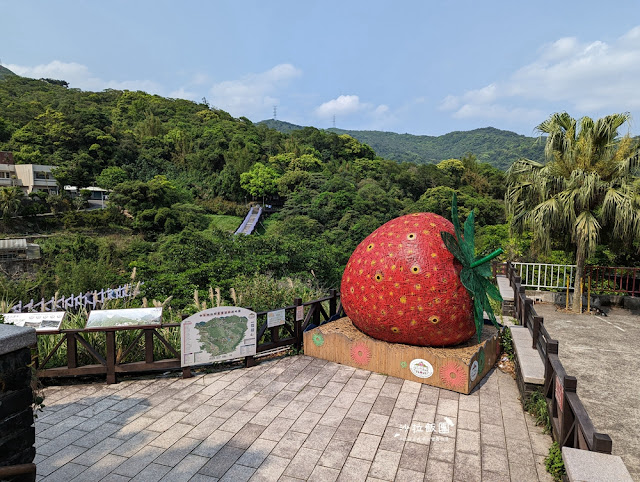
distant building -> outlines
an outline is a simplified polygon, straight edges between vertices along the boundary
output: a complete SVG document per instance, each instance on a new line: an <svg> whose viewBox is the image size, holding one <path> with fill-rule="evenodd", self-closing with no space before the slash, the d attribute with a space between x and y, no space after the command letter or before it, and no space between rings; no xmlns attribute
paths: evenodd
<svg viewBox="0 0 640 482"><path fill-rule="evenodd" d="M14 164L12 153L8 152L0 152L0 171L0 187L18 186L27 194L36 191L43 191L52 194L58 194L58 186L52 172L53 166L48 165L26 164Z"/></svg>
<svg viewBox="0 0 640 482"><path fill-rule="evenodd" d="M0 262L27 260L34 260L40 258L40 249L39 245L32 243L28 243L24 237L19 239L0 239Z"/></svg>

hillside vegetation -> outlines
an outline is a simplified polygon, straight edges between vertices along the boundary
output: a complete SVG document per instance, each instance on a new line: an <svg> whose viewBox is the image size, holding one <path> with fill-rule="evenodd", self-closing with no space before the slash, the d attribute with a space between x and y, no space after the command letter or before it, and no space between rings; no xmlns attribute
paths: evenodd
<svg viewBox="0 0 640 482"><path fill-rule="evenodd" d="M515 161L520 158L542 161L544 156L544 144L543 140L489 127L467 131L458 131L439 136L400 134L391 132L332 129L327 130L339 134L347 134L372 147L379 156L401 162L428 163L436 163L444 159L461 157L468 153L473 153L480 162L487 163L504 171ZM286 122L274 120L261 121L269 127L284 133L288 133L303 127Z"/></svg>
<svg viewBox="0 0 640 482"><path fill-rule="evenodd" d="M380 225L402 214L427 210L449 216L452 193L456 191L462 216L474 208L479 225L478 254L503 246L511 257L528 251L526 238L510 238L504 222L504 173L470 154L454 158L444 157L437 165L384 159L369 146L350 136L308 127L284 133L210 107L204 100L200 103L129 91L86 92L67 88L66 82L52 79L36 80L8 75L0 82L0 150L12 150L18 163L55 164L55 176L61 184L112 188L107 209L90 212L75 211L79 205L66 198L39 193L15 202L7 189L0 190L1 229L4 235L47 234L47 238L38 238L43 258L38 271L27 276L12 277L0 272L0 303L90 291L129 282L134 267L145 297L162 301L171 296L173 308L186 312L203 308L194 302L194 291L199 289L203 300L219 286L222 300L260 309L273 308L297 295L309 300L325 289L339 287L343 268L357 244ZM212 216L245 216L252 201L282 206L277 213L270 216L253 236L230 235L232 219ZM57 216L34 216L53 209Z"/></svg>

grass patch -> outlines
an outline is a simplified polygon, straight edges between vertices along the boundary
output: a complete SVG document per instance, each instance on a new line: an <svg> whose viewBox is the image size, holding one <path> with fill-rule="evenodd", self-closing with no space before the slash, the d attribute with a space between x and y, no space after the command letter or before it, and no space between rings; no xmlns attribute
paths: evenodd
<svg viewBox="0 0 640 482"><path fill-rule="evenodd" d="M237 216L225 215L209 215L210 220L209 229L215 228L225 232L229 232L232 233L236 231L242 222L243 218Z"/></svg>
<svg viewBox="0 0 640 482"><path fill-rule="evenodd" d="M546 400L540 391L535 391L525 403L525 408L535 419L536 425L544 427L544 434L551 434L551 423Z"/></svg>
<svg viewBox="0 0 640 482"><path fill-rule="evenodd" d="M556 482L562 481L566 471L562 457L561 450L557 442L554 442L550 448L548 456L545 459L545 464L547 472L549 472Z"/></svg>
<svg viewBox="0 0 640 482"><path fill-rule="evenodd" d="M502 330L500 337L500 343L502 350L508 357L510 361L514 361L513 360L515 356L514 352L512 336L511 333L510 328L506 327Z"/></svg>

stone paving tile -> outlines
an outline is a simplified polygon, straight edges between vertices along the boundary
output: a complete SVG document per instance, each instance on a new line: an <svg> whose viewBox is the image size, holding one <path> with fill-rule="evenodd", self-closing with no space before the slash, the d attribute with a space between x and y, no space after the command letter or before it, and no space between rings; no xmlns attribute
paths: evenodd
<svg viewBox="0 0 640 482"><path fill-rule="evenodd" d="M378 450L373 461L369 472L369 476L382 480L392 481L395 480L396 473L400 462L401 454L396 452L382 450Z"/></svg>
<svg viewBox="0 0 640 482"><path fill-rule="evenodd" d="M90 432L84 436L74 442L74 446L75 445L83 447L90 448L116 432L121 428L121 426L109 423L103 423L98 430L94 430Z"/></svg>
<svg viewBox="0 0 640 482"><path fill-rule="evenodd" d="M259 438L246 450L237 462L239 464L254 468L258 468L271 452L278 442Z"/></svg>
<svg viewBox="0 0 640 482"><path fill-rule="evenodd" d="M344 464L337 480L340 482L358 482L366 480L369 469L371 465L370 461L349 457Z"/></svg>
<svg viewBox="0 0 640 482"><path fill-rule="evenodd" d="M198 472L212 477L221 478L236 462L244 452L244 450L232 446L226 445L212 457L206 461L206 462L198 471Z"/></svg>
<svg viewBox="0 0 640 482"><path fill-rule="evenodd" d="M355 442L350 454L351 457L359 458L367 460L373 460L382 437L364 433L360 433Z"/></svg>
<svg viewBox="0 0 640 482"><path fill-rule="evenodd" d="M170 482L181 481L185 481L191 479L208 460L207 458L191 454L187 456L160 480Z"/></svg>
<svg viewBox="0 0 640 482"><path fill-rule="evenodd" d="M365 421L374 403L367 403L355 401L351 406L345 417L347 418L351 418L356 420Z"/></svg>
<svg viewBox="0 0 640 482"><path fill-rule="evenodd" d="M127 458L110 454L105 456L92 465L87 469L83 471L73 480L82 481L95 481L100 480L105 477L121 464L127 460Z"/></svg>
<svg viewBox="0 0 640 482"><path fill-rule="evenodd" d="M170 447L166 450L156 459L156 463L172 467L176 465L197 446L200 444L200 440L185 437L177 441Z"/></svg>
<svg viewBox="0 0 640 482"><path fill-rule="evenodd" d="M362 480L443 480L452 481L551 480L544 468L544 457L552 440L522 411L515 382L506 374L493 370L469 396L304 356L265 361L253 368L221 371L184 380L175 378L126 381L116 385L86 385L46 389L52 395L48 405L36 422L37 480L178 480L206 481L283 480L353 481Z"/></svg>
<svg viewBox="0 0 640 482"><path fill-rule="evenodd" d="M319 465L332 468L341 469L347 458L353 446L354 442L336 439L332 439L327 446L324 451L318 462Z"/></svg>
<svg viewBox="0 0 640 482"><path fill-rule="evenodd" d="M37 451L39 454L50 456L66 448L74 442L87 434L87 432L74 429L70 429L57 437L43 444L38 446Z"/></svg>
<svg viewBox="0 0 640 482"><path fill-rule="evenodd" d="M274 456L276 455L268 455L249 481L264 482L278 481L280 477L290 463L290 459Z"/></svg>
<svg viewBox="0 0 640 482"><path fill-rule="evenodd" d="M399 469L406 469L424 474L425 471L428 453L428 445L421 444L410 442L406 442L404 445L399 463Z"/></svg>
<svg viewBox="0 0 640 482"><path fill-rule="evenodd" d="M113 470L114 473L120 475L128 477L134 477L144 468L156 459L163 451L160 447L146 446L143 447L131 457Z"/></svg>
<svg viewBox="0 0 640 482"><path fill-rule="evenodd" d="M84 448L71 445L54 457L49 457L37 465L36 472L38 476L47 476L49 475L73 460L87 450Z"/></svg>
<svg viewBox="0 0 640 482"><path fill-rule="evenodd" d="M220 480L220 482L245 482L249 480L252 476L255 473L256 469L249 467L235 464L231 467Z"/></svg>
<svg viewBox="0 0 640 482"><path fill-rule="evenodd" d="M152 463L147 466L131 480L137 482L156 482L160 480L170 471L172 467L155 463Z"/></svg>
<svg viewBox="0 0 640 482"><path fill-rule="evenodd" d="M48 482L66 482L75 478L85 471L88 470L86 466L69 462L64 465L48 476L40 480ZM89 480L88 478L83 480Z"/></svg>
<svg viewBox="0 0 640 482"><path fill-rule="evenodd" d="M306 480L311 474L322 453L321 451L307 448L301 448L293 458L285 470L283 475Z"/></svg>

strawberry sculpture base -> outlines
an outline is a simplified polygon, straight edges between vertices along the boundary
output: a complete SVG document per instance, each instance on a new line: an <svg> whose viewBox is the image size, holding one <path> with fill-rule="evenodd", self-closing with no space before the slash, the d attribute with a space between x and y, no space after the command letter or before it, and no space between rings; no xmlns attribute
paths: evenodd
<svg viewBox="0 0 640 482"><path fill-rule="evenodd" d="M346 365L466 394L470 393L494 365L499 353L498 332L493 326L485 325L479 343L475 337L457 346L444 348L426 347L388 342L370 337L355 327L347 316L304 333L304 354L311 356Z"/></svg>

